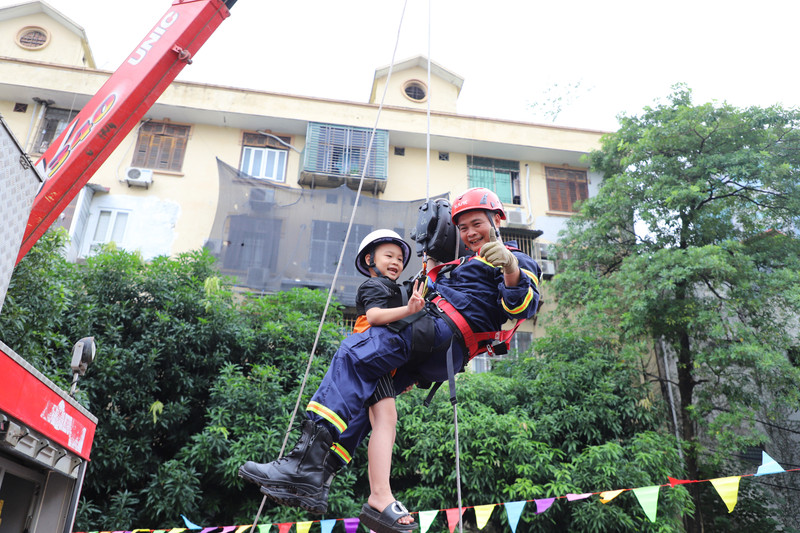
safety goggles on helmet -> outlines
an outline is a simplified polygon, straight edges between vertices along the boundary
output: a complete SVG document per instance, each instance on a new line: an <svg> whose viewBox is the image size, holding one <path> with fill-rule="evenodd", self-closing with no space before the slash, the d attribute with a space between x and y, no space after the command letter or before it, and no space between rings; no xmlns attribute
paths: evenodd
<svg viewBox="0 0 800 533"><path fill-rule="evenodd" d="M453 202L451 211L453 223L456 223L457 217L464 212L478 209L497 212L504 221L507 217L497 194L487 188L478 187L469 189L457 197Z"/></svg>
<svg viewBox="0 0 800 533"><path fill-rule="evenodd" d="M385 243L392 243L397 245L401 248L403 255L403 268L406 267L410 259L411 250L409 245L394 231L386 229L379 229L370 233L361 240L355 262L356 268L359 272L368 277L370 276L369 268L374 265L374 259L372 265L366 264L366 255L372 255L376 246Z"/></svg>

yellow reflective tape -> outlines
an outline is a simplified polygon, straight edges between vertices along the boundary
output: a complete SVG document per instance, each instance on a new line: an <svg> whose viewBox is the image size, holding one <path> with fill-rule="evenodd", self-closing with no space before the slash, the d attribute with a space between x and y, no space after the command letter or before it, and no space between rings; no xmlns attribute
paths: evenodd
<svg viewBox="0 0 800 533"><path fill-rule="evenodd" d="M480 256L474 256L474 258L487 265L493 268L494 268L494 265L482 257Z"/></svg>
<svg viewBox="0 0 800 533"><path fill-rule="evenodd" d="M334 443L331 447L331 451L337 454L341 459L345 461L345 463L349 463L352 459L351 455L345 448L338 443Z"/></svg>
<svg viewBox="0 0 800 533"><path fill-rule="evenodd" d="M316 402L312 401L307 405L307 410L317 414L329 422L341 433L345 432L347 425L334 411Z"/></svg>
<svg viewBox="0 0 800 533"><path fill-rule="evenodd" d="M539 280L537 276L532 272L528 270L520 268L520 271L526 274L536 286L538 288L539 284Z"/></svg>
<svg viewBox="0 0 800 533"><path fill-rule="evenodd" d="M508 307L503 299L501 299L502 306L508 313L513 314L517 314L525 310L531 302L533 298L533 291L531 287L529 287L527 294L522 304L521 304L515 308L511 309Z"/></svg>

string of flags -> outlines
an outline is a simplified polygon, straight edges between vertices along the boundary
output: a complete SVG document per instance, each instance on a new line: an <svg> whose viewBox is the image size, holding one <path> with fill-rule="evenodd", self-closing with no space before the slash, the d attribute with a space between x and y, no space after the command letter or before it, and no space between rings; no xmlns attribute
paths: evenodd
<svg viewBox="0 0 800 533"><path fill-rule="evenodd" d="M765 452L762 451L762 463L755 474L750 474L703 480L685 480L668 477L669 483L659 485L575 494L570 492L564 496L462 507L462 512L470 508L474 510L477 529L482 529L488 522L496 507L500 505L504 506L511 532L515 533L521 514L528 503L534 502L536 515L547 511L557 499L565 499L570 502L587 499L597 494L602 504L607 504L623 493L629 491L633 493L651 523L656 521L658 497L661 488L693 483L710 482L717 492L730 513L734 510L738 499L739 482L742 477L754 477L800 471L800 468L786 470ZM337 523L342 522L346 533L356 533L360 524L359 518L341 518L310 521L257 525L255 529L255 533L289 533L294 525L296 533L309 533L313 524L318 523L322 533L331 533ZM203 527L195 524L181 514L186 527L154 530L148 529L137 529L130 531L117 531L113 533L249 533L253 525ZM450 533L453 532L459 521L459 508L419 511L420 533L427 533L439 513L444 511ZM90 532L94 533L110 533L112 532Z"/></svg>

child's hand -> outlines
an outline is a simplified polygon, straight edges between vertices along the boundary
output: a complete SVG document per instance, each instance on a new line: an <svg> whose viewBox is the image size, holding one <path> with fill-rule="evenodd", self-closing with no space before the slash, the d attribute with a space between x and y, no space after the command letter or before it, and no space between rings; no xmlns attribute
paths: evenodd
<svg viewBox="0 0 800 533"><path fill-rule="evenodd" d="M420 284L419 280L416 280L414 284L413 291L412 295L409 298L408 304L407 304L409 313L413 314L423 309L425 302L422 292L423 288Z"/></svg>

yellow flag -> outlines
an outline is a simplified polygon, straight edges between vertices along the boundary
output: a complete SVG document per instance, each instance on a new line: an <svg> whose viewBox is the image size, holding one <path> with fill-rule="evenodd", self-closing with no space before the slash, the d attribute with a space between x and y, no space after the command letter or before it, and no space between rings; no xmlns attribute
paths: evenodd
<svg viewBox="0 0 800 533"><path fill-rule="evenodd" d="M296 529L297 533L308 533L309 529L313 522L309 521L305 521L307 522L297 522L296 527Z"/></svg>
<svg viewBox="0 0 800 533"><path fill-rule="evenodd" d="M475 506L474 509L476 516L476 525L479 530L485 526L489 519L494 509L495 504L490 504L486 505Z"/></svg>
<svg viewBox="0 0 800 533"><path fill-rule="evenodd" d="M719 494L728 509L729 513L732 512L737 502L740 476L734 476L732 477L712 479L710 481Z"/></svg>
<svg viewBox="0 0 800 533"><path fill-rule="evenodd" d="M605 504L609 502L615 498L626 489L618 489L620 490L606 491L602 492L599 494L601 503Z"/></svg>

